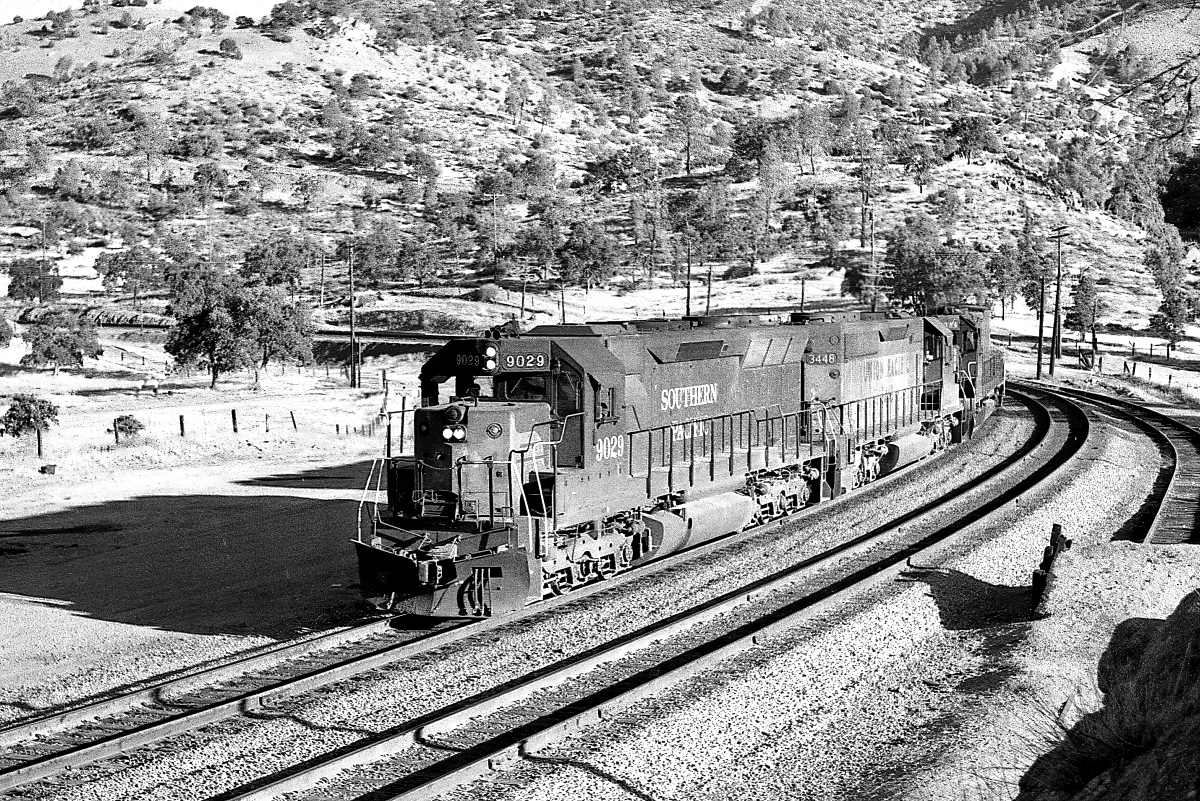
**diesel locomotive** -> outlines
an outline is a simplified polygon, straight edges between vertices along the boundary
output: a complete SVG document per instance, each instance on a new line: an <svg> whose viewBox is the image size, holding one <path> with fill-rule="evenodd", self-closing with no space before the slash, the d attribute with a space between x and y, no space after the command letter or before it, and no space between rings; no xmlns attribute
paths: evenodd
<svg viewBox="0 0 1200 801"><path fill-rule="evenodd" d="M434 616L483 616L504 614L651 560L831 499L962 440L1004 399L1004 355L990 343L989 311L971 307L922 318L858 312L731 313L687 318L538 326L522 333L513 324L448 342L426 362L420 374L421 404L412 415L414 453L382 459L379 468L386 477L386 503L376 503L355 541L363 596L383 609Z"/></svg>

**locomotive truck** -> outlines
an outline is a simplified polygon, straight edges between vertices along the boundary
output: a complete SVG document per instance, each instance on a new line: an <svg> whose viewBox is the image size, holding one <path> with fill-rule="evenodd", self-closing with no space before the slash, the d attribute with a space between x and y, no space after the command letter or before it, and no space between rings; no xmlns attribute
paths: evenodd
<svg viewBox="0 0 1200 801"><path fill-rule="evenodd" d="M420 373L421 405L413 412L413 453L382 459L388 503L374 503L369 527L361 526L355 541L363 596L385 610L436 616L502 615L652 560L835 498L965 438L1004 399L1004 355L990 344L988 311L971 308L921 318L858 312L720 313L702 317L538 326L522 334L513 324L448 342L425 363Z"/></svg>

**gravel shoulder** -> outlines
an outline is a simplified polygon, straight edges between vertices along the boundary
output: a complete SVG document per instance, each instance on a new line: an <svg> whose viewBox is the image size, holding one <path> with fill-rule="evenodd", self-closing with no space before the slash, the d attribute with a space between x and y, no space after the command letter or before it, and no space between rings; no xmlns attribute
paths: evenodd
<svg viewBox="0 0 1200 801"><path fill-rule="evenodd" d="M121 765L99 765L87 769L88 784L57 793L62 799L168 799L208 795L299 762L460 698L526 673L730 589L730 575L741 581L764 575L886 517L920 504L954 475L957 481L982 470L1019 447L1033 426L1027 414L1016 408L999 414L972 443L913 470L907 481L859 498L859 503L837 503L750 540L685 565L557 609L552 615L524 620L442 652L435 652L341 686L284 704L267 714L274 719L236 720L206 732L176 739L169 751L129 755Z"/></svg>

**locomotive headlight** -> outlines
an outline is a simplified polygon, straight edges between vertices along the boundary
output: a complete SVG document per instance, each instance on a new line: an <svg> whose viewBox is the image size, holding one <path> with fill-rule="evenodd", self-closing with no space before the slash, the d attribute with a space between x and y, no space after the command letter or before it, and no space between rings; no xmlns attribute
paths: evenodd
<svg viewBox="0 0 1200 801"><path fill-rule="evenodd" d="M494 358L490 358L485 361L484 366L486 370L494 370L498 364Z"/></svg>
<svg viewBox="0 0 1200 801"><path fill-rule="evenodd" d="M454 429L448 426L442 429L442 436L444 440L449 441L453 438L454 434Z"/></svg>
<svg viewBox="0 0 1200 801"><path fill-rule="evenodd" d="M465 429L461 426L455 426L452 430L452 436L455 441L461 441L465 440L466 433Z"/></svg>
<svg viewBox="0 0 1200 801"><path fill-rule="evenodd" d="M491 359L495 359L498 353L497 349L493 346L488 345L485 349L484 354L486 358Z"/></svg>

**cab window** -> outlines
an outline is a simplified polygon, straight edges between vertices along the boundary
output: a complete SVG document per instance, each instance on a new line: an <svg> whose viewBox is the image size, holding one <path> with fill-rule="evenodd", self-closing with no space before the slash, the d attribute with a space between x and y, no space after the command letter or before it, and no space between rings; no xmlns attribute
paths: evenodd
<svg viewBox="0 0 1200 801"><path fill-rule="evenodd" d="M513 375L496 377L499 386L498 397L506 400L519 401L547 401L547 394L546 387L547 375Z"/></svg>

